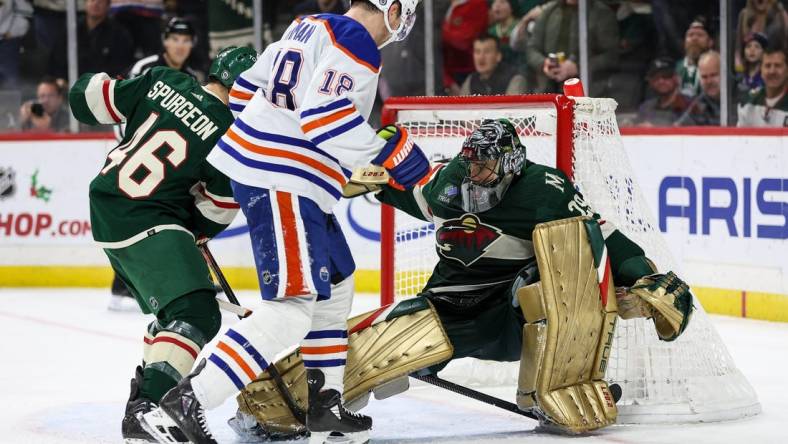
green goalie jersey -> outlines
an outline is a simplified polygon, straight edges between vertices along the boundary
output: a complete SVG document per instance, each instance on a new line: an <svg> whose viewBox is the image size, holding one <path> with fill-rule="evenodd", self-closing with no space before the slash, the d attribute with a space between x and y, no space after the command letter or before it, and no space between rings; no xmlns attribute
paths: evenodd
<svg viewBox="0 0 788 444"><path fill-rule="evenodd" d="M196 236L213 237L226 227L237 213L238 205L234 202L228 178L205 161L206 156L233 121L230 110L222 101L200 85L191 76L163 67L155 67L142 76L129 80L113 80L103 73L82 75L72 88L69 95L71 109L77 119L90 125L126 123L125 136L118 146L109 153L105 164L89 186L91 221L94 239L104 248L123 248L157 232L170 229L187 231Z"/></svg>
<svg viewBox="0 0 788 444"><path fill-rule="evenodd" d="M599 219L561 171L527 161L522 173L514 179L501 202L488 211L474 214L463 211L460 189L465 173L465 168L457 157L450 162L436 172L427 184L403 192L387 186L376 195L380 200L417 218L434 223L436 248L440 259L424 290L443 292L483 291L486 287L498 287L513 280L518 271L535 260L531 234L538 223L584 215ZM601 227L609 252L615 285L630 286L639 278L652 272L642 249L610 224L602 222Z"/></svg>

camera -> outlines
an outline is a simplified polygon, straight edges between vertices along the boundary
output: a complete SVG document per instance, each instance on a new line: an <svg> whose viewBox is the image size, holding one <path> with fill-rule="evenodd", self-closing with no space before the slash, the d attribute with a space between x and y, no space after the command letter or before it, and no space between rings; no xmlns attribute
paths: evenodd
<svg viewBox="0 0 788 444"><path fill-rule="evenodd" d="M31 105L31 113L36 116L41 118L44 114L44 108L42 104L40 103L36 102Z"/></svg>

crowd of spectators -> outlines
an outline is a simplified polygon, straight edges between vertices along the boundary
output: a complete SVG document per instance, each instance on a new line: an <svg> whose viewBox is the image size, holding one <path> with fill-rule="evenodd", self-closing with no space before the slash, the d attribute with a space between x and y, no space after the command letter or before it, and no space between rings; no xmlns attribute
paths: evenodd
<svg viewBox="0 0 788 444"><path fill-rule="evenodd" d="M427 60L424 46L425 26L433 29L437 95L559 93L564 80L581 75L578 0L433 0L433 23L424 23L423 2L419 7L419 23L408 40L384 48L379 96L427 94L424 76ZM718 125L720 121L720 79L727 71L719 62L719 1L689 2L682 0L589 0L587 36L589 82L585 90L591 96L616 98L621 125L654 126ZM133 77L151 66L166 65L203 79L212 54L225 45L253 43L252 0L78 0L78 73L103 71L113 76ZM19 100L13 117L0 116L0 128L66 130L67 113L63 113L68 74L65 0L7 0L0 3L0 96L4 101ZM788 0L733 0L735 29L730 29L735 53L731 64L739 124L784 126L786 77L784 48L788 47ZM348 0L289 0L263 3L264 44L277 40L294 16L319 13L345 13ZM61 95L57 106L46 98L54 91ZM173 19L181 26L172 32Z"/></svg>

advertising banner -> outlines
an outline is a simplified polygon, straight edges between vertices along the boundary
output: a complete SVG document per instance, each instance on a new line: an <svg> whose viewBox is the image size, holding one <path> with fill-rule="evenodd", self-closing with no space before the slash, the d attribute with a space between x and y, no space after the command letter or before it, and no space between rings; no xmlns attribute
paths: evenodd
<svg viewBox="0 0 788 444"><path fill-rule="evenodd" d="M785 136L776 132L750 133L732 129L704 134L672 133L668 130L647 132L625 131L623 138L630 162L658 225L691 284L709 287L788 294L788 147ZM107 265L103 252L92 243L88 206L88 185L103 164L107 150L114 146L114 139L86 139L0 141L0 266L19 265ZM376 199L367 196L339 202L335 211L353 252L359 270L375 273L379 270L380 210ZM253 264L245 221L240 213L230 227L210 244L223 266L252 270Z"/></svg>

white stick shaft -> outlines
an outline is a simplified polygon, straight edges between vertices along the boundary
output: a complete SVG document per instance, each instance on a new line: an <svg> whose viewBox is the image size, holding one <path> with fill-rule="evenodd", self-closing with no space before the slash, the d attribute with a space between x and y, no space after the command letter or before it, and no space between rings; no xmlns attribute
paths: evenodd
<svg viewBox="0 0 788 444"><path fill-rule="evenodd" d="M242 317L246 317L252 314L252 310L241 306L236 305L224 300L217 297L217 301L220 309L222 309Z"/></svg>

